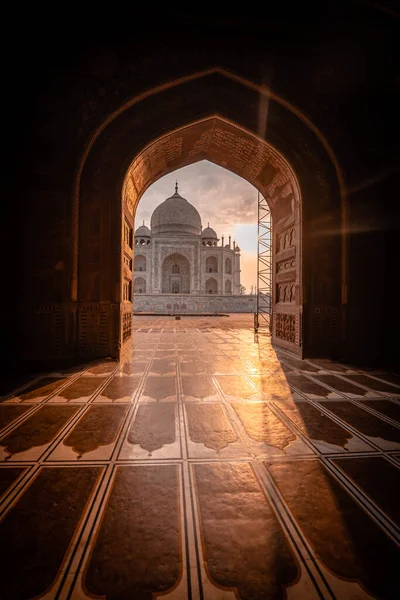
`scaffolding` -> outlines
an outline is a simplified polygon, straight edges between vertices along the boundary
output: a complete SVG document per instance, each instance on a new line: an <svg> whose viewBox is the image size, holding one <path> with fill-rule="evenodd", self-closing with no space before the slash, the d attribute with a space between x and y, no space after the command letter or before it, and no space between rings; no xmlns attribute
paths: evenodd
<svg viewBox="0 0 400 600"><path fill-rule="evenodd" d="M268 203L264 197L258 191L258 237L257 260L257 300L256 311L254 315L254 327L255 333L263 333L269 335L272 333L272 230L271 213Z"/></svg>

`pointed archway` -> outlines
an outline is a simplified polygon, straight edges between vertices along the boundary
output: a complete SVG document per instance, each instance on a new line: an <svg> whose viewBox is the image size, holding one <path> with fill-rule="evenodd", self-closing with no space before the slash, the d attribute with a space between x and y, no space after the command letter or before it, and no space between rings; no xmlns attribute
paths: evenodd
<svg viewBox="0 0 400 600"><path fill-rule="evenodd" d="M346 216L340 176L333 154L318 130L300 113L268 90L217 69L171 83L123 107L105 122L92 139L80 168L75 195L80 213L76 279L72 279L72 289L78 300L78 339L81 354L119 356L130 339L128 333L133 305L122 299L122 254L132 252L120 232L133 229L135 210L142 194L155 180L176 169L199 160L207 159L236 173L249 181L264 195L270 205L274 224L273 239L274 256L273 295L276 328L273 333L275 342L302 355L319 354L334 355L340 346L342 304L346 289L344 220ZM100 212L101 222L112 234L106 242L109 246L106 264L93 264L88 260L89 248L88 228L96 212ZM107 274L102 279L101 300L95 307L88 294L87 282L100 271ZM268 101L268 129L261 132L253 117L264 100ZM88 345L86 341L93 328L100 329L103 346ZM155 104L160 108L156 118L142 121L134 118L135 114L154 114ZM172 108L190 93L191 99L179 114ZM90 322L87 315L97 311L104 317ZM290 296L280 293L290 283Z"/></svg>

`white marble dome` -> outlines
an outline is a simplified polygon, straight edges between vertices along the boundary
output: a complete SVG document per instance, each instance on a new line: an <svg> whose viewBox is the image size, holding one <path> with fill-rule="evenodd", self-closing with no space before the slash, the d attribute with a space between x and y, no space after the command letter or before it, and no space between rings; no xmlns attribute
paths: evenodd
<svg viewBox="0 0 400 600"><path fill-rule="evenodd" d="M202 232L202 238L206 238L219 240L216 233L215 230L211 228L208 225Z"/></svg>
<svg viewBox="0 0 400 600"><path fill-rule="evenodd" d="M179 194L176 187L175 193L158 206L154 211L151 218L151 229L153 234L177 234L200 235L202 226L200 216L195 207Z"/></svg>
<svg viewBox="0 0 400 600"><path fill-rule="evenodd" d="M135 232L135 237L139 236L140 237L151 237L151 232L149 228L143 224L143 225L137 228Z"/></svg>

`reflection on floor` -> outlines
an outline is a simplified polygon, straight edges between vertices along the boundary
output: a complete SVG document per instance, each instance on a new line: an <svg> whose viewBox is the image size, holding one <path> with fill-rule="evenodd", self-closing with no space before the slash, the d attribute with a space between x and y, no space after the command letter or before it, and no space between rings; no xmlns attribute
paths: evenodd
<svg viewBox="0 0 400 600"><path fill-rule="evenodd" d="M355 599L399 597L400 521L398 490L400 486L400 380L395 374L362 370L321 360L300 361L285 351L275 351L268 336L253 337L251 315L206 318L134 317L134 348L124 364L106 360L25 381L3 397L0 406L0 524L3 552L0 597L9 600L37 598L60 599L106 598L112 600L165 598L176 599Z"/></svg>

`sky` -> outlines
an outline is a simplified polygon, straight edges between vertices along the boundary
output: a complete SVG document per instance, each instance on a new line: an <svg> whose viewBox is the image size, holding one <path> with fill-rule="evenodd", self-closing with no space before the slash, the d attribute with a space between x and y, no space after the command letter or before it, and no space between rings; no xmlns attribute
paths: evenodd
<svg viewBox="0 0 400 600"><path fill-rule="evenodd" d="M241 249L241 282L246 288L246 293L250 293L252 285L256 287L257 273L257 190L247 181L225 169L207 161L201 161L177 170L161 178L146 190L141 199L136 212L135 229L144 223L149 227L151 215L155 208L175 192L175 183L178 182L178 192L200 212L203 229L209 224L216 232L220 241L223 234L225 239L224 243L228 243L228 236L231 235Z"/></svg>

